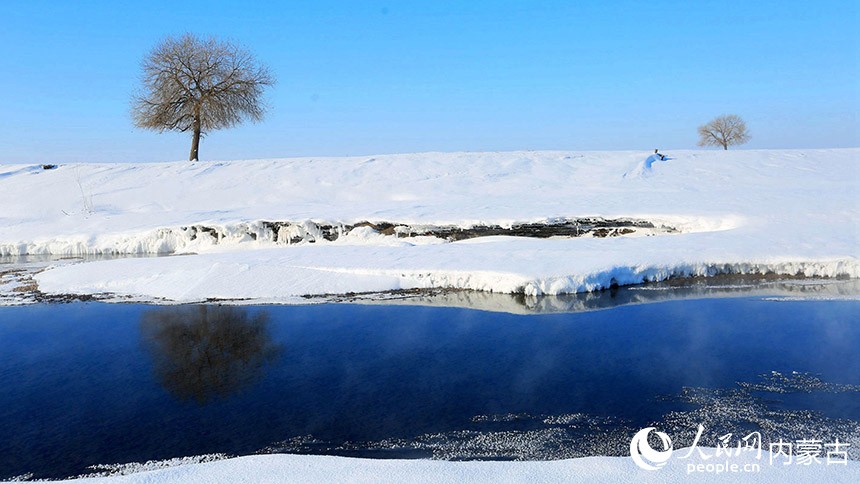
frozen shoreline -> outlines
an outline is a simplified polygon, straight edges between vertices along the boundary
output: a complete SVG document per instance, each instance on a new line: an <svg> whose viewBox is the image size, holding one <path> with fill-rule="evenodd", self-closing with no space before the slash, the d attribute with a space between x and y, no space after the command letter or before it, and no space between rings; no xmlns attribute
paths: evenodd
<svg viewBox="0 0 860 484"><path fill-rule="evenodd" d="M633 252L626 240L599 241L594 243L617 245L610 251L603 247L593 247L608 259L567 259L573 240L532 241L514 239L467 245L448 244L404 250L396 247L354 246L335 248L309 246L146 259L124 259L62 266L36 275L40 290L47 293L98 294L106 293L178 302L196 302L214 298L254 300L273 303L288 302L305 295L338 294L424 288L451 288L536 296L586 292L622 285L664 280L673 277L771 273L815 277L860 276L857 261L849 259L797 262L764 256L752 262L696 261L673 264L672 258L684 253L681 246L660 247L662 241L655 237L646 239L647 254ZM649 260L635 260L645 254ZM691 259L696 255L687 250Z"/></svg>
<svg viewBox="0 0 860 484"><path fill-rule="evenodd" d="M46 171L33 167L0 165L0 194L5 208L0 229L0 250L5 254L187 253L184 257L126 259L61 265L34 277L41 291L54 294L111 294L138 299L195 302L210 299L239 299L285 304L301 296L431 288L462 289L533 296L575 293L677 277L725 274L773 274L813 277L860 277L860 205L855 194L860 190L859 148L827 150L691 151L669 152L669 160L649 163L643 154L632 152L593 152L431 153L354 158L300 159L134 165L69 165ZM512 226L585 219L636 220L672 231L639 230L616 237L513 237ZM425 233L409 237L419 227L435 227L442 236L474 226L493 227L488 236L451 241ZM348 226L352 230L325 237L322 228ZM93 210L75 209L89 200ZM295 221L283 226L265 220Z"/></svg>
<svg viewBox="0 0 860 484"><path fill-rule="evenodd" d="M666 466L656 471L646 471L638 468L630 457L590 457L553 461L479 461L457 462L430 460L393 460L283 454L258 455L196 463L191 459L177 459L171 467L163 467L166 463L153 463L127 467L122 471L133 473L106 477L83 478L60 482L87 483L147 483L292 482L301 483L334 482L371 483L384 482L418 483L429 482L465 482L474 483L523 482L652 482L656 483L693 482L738 482L739 477L745 482L817 482L852 483L860 480L860 463L851 460L844 464L780 465L769 465L769 452L764 451L761 460L754 458L752 453L746 453L726 459L702 460L695 454L688 461L677 459L674 455L685 455L686 449L677 449ZM716 465L738 464L737 471L716 472ZM703 448L713 458L715 449ZM759 464L759 471L754 471L750 464ZM703 471L688 467L701 465ZM714 466L708 473L705 466Z"/></svg>

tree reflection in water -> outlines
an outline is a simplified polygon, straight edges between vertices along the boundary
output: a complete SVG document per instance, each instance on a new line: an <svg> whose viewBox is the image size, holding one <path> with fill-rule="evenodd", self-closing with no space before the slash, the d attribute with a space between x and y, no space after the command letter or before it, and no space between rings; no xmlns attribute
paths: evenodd
<svg viewBox="0 0 860 484"><path fill-rule="evenodd" d="M163 387L182 401L193 400L201 405L216 399L225 398L249 386L261 378L264 368L280 355L281 346L272 343L268 325L268 314L264 312L250 313L247 309L225 306L202 305L173 308L164 308L145 312L141 319L141 336L144 344L154 360L154 370Z"/></svg>

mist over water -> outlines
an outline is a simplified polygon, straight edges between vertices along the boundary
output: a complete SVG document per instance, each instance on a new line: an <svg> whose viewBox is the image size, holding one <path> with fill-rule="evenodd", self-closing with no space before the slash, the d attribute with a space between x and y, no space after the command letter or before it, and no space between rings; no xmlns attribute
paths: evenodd
<svg viewBox="0 0 860 484"><path fill-rule="evenodd" d="M715 429L767 428L782 438L860 438L860 325L860 302L839 300L797 300L745 297L688 299L649 304L597 305L596 311L543 314L514 314L445 307L337 304L250 307L206 305L173 306L85 303L0 308L0 340L5 344L0 373L0 478L32 472L35 477L62 477L89 472L88 466L215 453L242 455L263 452L319 453L373 457L430 457L448 459L550 459L588 455L622 455L634 431L647 425L661 425L680 444L699 422Z"/></svg>

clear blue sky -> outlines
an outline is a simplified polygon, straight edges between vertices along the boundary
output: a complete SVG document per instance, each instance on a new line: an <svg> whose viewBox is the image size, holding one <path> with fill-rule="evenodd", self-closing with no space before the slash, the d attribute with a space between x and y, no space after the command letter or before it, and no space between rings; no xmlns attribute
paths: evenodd
<svg viewBox="0 0 860 484"><path fill-rule="evenodd" d="M344 1L234 2L211 0L125 2L5 0L0 5L0 162L157 161L186 159L190 141L187 135L136 130L129 119L129 98L137 87L141 59L162 37L190 32L236 40L251 50L275 73L278 83L266 96L272 109L264 122L211 133L201 144L201 160L323 155L351 155L423 151L548 149L590 150L695 148L697 126L718 114L735 113L746 118L754 139L745 148L807 148L860 146L860 3L856 1L494 1Z"/></svg>

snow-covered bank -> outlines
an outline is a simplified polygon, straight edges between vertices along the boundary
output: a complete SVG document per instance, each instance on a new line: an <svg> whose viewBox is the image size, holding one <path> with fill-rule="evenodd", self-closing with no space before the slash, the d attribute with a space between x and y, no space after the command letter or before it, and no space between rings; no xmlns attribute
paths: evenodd
<svg viewBox="0 0 860 484"><path fill-rule="evenodd" d="M63 482L116 484L123 483L167 483L172 482L195 483L281 482L310 483L336 482L369 483L391 482L406 483L450 483L603 482L684 483L691 482L772 482L791 483L812 482L855 483L860 481L860 462L827 465L823 459L810 465L783 465L778 459L772 466L769 462L769 453L764 451L760 460L751 452L732 457L703 461L695 453L689 461L673 458L662 468L656 471L646 471L638 468L630 457L589 457L565 460L512 462L490 461L453 462L433 460L381 460L323 456L291 455L259 455L177 466L125 475L79 479ZM717 449L702 449L713 456ZM678 449L675 454L684 455L688 450ZM735 471L731 473L731 463L736 465ZM718 473L717 465L726 467ZM702 464L700 472L696 466Z"/></svg>
<svg viewBox="0 0 860 484"><path fill-rule="evenodd" d="M46 170L22 166L0 166L0 250L4 253L198 253L182 257L118 260L67 265L42 273L36 279L42 291L54 293L110 293L183 301L239 298L283 303L301 295L441 287L536 295L578 292L677 276L772 272L791 275L860 277L860 201L860 149L829 150L695 151L669 152L669 160L649 160L648 154L632 152L567 153L563 152L439 153L332 159L301 159L137 165L78 165ZM646 221L678 232L644 236L529 239L500 235L450 242L434 237L396 237L363 225L331 242L322 236L292 245L278 244L298 240L321 225L338 226L392 221L410 226L511 226L532 222L548 223L590 217ZM267 225L266 220L295 221L290 227Z"/></svg>
<svg viewBox="0 0 860 484"><path fill-rule="evenodd" d="M201 251L262 248L296 244L336 242L343 245L369 244L402 246L432 244L496 235L522 236L539 238L562 237L610 237L626 235L646 236L679 232L671 226L642 220L590 218L561 219L487 225L469 223L462 225L405 224L388 222L347 224L342 222L320 223L309 220L299 222L260 220L230 224L195 225L158 228L138 233L116 234L104 234L93 237L62 237L43 240L0 245L0 257L11 259L23 256L62 256L66 257L187 254Z"/></svg>
<svg viewBox="0 0 860 484"><path fill-rule="evenodd" d="M743 297L761 297L771 301L860 301L860 279L787 279L775 277L745 276L716 276L661 283L626 287L617 290L533 297L518 294L496 293L481 291L408 291L379 294L345 295L338 297L326 296L306 299L312 302L344 302L373 305L407 305L452 307L518 314L576 313L602 310L625 306L685 300Z"/></svg>
<svg viewBox="0 0 860 484"><path fill-rule="evenodd" d="M860 266L854 258L819 259L815 251L797 252L791 256L772 256L770 247L745 247L740 242L736 247L716 234L689 234L673 237L538 240L508 237L434 245L406 247L368 245L346 246L307 245L285 249L265 249L149 259L125 259L65 266L36 275L40 290L50 293L109 293L128 296L141 295L180 302L202 301L208 298L231 299L258 299L262 302L289 302L290 298L310 294L336 294L440 287L538 295L551 295L596 290L616 284L623 285L695 275L776 273L780 274L833 277L844 275L860 278ZM701 251L708 246L718 250L719 256L702 257Z"/></svg>

